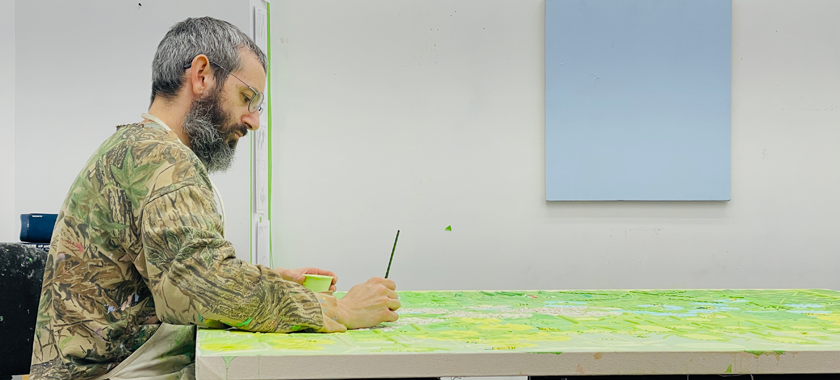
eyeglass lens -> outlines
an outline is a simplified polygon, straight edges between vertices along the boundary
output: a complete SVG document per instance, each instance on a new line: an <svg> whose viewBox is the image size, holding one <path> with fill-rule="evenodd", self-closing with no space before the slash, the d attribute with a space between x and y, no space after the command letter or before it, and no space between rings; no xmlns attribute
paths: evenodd
<svg viewBox="0 0 840 380"><path fill-rule="evenodd" d="M259 92L256 92L249 102L249 111L251 112L262 111L263 98L263 94Z"/></svg>

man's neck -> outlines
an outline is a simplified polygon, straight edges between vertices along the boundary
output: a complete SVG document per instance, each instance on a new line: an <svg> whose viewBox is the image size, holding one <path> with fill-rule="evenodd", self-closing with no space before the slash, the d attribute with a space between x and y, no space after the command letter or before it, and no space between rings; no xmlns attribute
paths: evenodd
<svg viewBox="0 0 840 380"><path fill-rule="evenodd" d="M182 125L189 108L182 105L177 104L177 101L169 101L159 97L154 101L149 109L148 113L158 118L163 122L167 124L171 129L185 145L190 146L190 140L188 135L184 133Z"/></svg>

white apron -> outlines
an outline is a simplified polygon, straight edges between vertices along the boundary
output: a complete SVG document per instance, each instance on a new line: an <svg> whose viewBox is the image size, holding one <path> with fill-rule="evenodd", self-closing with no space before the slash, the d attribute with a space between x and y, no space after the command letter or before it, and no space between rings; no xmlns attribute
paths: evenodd
<svg viewBox="0 0 840 380"><path fill-rule="evenodd" d="M132 354L111 371L94 380L121 380L125 379L142 380L195 380L195 366L194 362L195 350L195 339L196 325L175 325L162 323L158 329L147 342L142 345Z"/></svg>

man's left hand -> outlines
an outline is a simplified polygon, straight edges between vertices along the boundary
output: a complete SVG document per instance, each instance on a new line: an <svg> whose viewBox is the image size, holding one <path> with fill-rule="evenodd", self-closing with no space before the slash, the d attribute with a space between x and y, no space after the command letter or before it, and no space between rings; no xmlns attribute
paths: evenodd
<svg viewBox="0 0 840 380"><path fill-rule="evenodd" d="M333 272L312 267L307 267L303 268L292 269L280 268L272 269L277 273L281 275L283 279L301 284L305 281L305 274L312 274L329 276L333 277L333 279L330 287L330 291L336 291L337 276Z"/></svg>

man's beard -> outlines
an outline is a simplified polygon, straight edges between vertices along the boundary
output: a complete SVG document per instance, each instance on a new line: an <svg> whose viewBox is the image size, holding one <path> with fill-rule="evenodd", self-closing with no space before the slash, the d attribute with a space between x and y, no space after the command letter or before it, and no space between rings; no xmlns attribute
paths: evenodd
<svg viewBox="0 0 840 380"><path fill-rule="evenodd" d="M183 130L190 138L190 148L204 165L208 173L223 172L230 168L234 160L237 141L233 136L235 131L239 131L243 138L247 133L247 128L243 125L236 125L227 121L231 120L230 113L223 109L221 101L221 93L219 89L204 97L194 101L182 124Z"/></svg>

